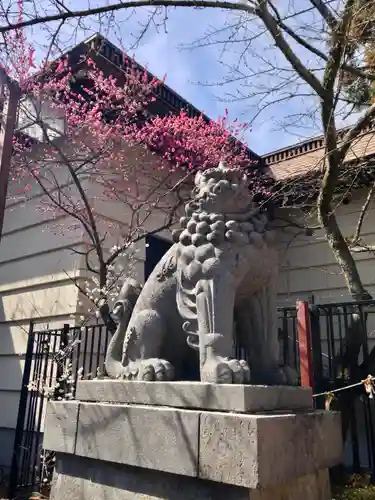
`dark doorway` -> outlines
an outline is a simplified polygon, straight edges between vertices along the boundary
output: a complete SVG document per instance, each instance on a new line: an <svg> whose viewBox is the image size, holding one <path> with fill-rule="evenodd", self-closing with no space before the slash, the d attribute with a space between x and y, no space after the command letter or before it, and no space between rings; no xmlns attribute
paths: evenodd
<svg viewBox="0 0 375 500"><path fill-rule="evenodd" d="M145 239L146 247L146 255L144 272L146 281L152 272L155 267L167 251L168 251L172 244L168 241L162 238L152 235L147 235Z"/></svg>

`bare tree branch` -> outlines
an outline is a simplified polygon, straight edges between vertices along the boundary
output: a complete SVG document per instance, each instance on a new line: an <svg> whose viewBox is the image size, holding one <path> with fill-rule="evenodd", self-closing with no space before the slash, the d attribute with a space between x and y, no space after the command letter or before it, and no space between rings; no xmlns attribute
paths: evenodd
<svg viewBox="0 0 375 500"><path fill-rule="evenodd" d="M259 17L263 22L274 40L276 45L298 74L320 97L324 98L325 94L325 90L319 80L309 70L302 62L285 39L282 34L276 20L270 13L264 0L259 0L258 5L257 13Z"/></svg>
<svg viewBox="0 0 375 500"><path fill-rule="evenodd" d="M350 128L343 138L341 147L339 148L339 152L340 160L343 161L352 143L370 123L372 119L375 115L375 103L369 107L360 119L356 122L354 126Z"/></svg>
<svg viewBox="0 0 375 500"><path fill-rule="evenodd" d="M365 217L366 216L375 191L375 183L373 183L373 184L369 190L364 204L361 210L356 229L356 231L353 238L353 243L355 243L359 241L362 228Z"/></svg>
<svg viewBox="0 0 375 500"><path fill-rule="evenodd" d="M332 30L336 29L338 22L334 15L333 15L331 11L324 0L310 0L311 3L321 15L327 24L331 29Z"/></svg>
<svg viewBox="0 0 375 500"><path fill-rule="evenodd" d="M281 28L300 45L320 58L328 63L328 56L322 51L315 47L311 44L304 38L300 36L283 21L277 10L272 6L275 11L277 18L277 22L280 28ZM342 70L346 71L358 77L361 77L375 82L375 75L371 73L367 72L363 69L357 68L351 65L344 62L342 65Z"/></svg>
<svg viewBox="0 0 375 500"><path fill-rule="evenodd" d="M223 0L137 0L135 1L121 2L108 4L100 7L71 11L60 11L54 14L43 16L36 16L28 20L12 23L6 25L0 26L0 33L5 33L13 30L42 24L46 24L55 21L64 21L75 18L79 19L100 14L145 6L151 6L195 8L215 8L224 9L232 11L241 11L254 14L256 9L248 3L234 3Z"/></svg>

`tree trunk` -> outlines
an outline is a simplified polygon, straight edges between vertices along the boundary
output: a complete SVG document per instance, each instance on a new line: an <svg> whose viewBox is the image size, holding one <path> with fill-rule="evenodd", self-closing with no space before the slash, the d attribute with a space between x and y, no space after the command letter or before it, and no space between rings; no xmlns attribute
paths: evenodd
<svg viewBox="0 0 375 500"><path fill-rule="evenodd" d="M332 205L333 204L334 192L338 182L340 168L344 160L338 148L338 136L334 118L335 105L333 93L321 101L321 112L325 143L325 160L324 173L317 202L318 219L322 227L325 231L327 241L334 255L342 270L349 292L355 301L366 300L371 299L371 295L365 289L363 285L354 259L350 251L348 244L343 235L338 224Z"/></svg>
<svg viewBox="0 0 375 500"><path fill-rule="evenodd" d="M333 212L327 213L318 210L319 216L319 221L325 231L327 241L337 261L341 268L350 294L355 301L367 300L371 300L372 297L363 285L358 271L356 263L349 249L348 244L342 234L337 222L336 217Z"/></svg>

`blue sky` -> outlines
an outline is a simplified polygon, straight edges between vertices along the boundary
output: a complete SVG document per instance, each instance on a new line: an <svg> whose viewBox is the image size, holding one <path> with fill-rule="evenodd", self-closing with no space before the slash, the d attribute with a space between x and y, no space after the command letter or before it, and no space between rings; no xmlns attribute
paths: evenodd
<svg viewBox="0 0 375 500"><path fill-rule="evenodd" d="M223 114L226 107L231 118L237 118L241 121L249 122L255 114L250 102L244 101L234 101L228 97L228 93L234 93L239 84L225 85L209 85L205 83L221 82L229 72L224 65L237 60L236 48L231 49L230 53L223 57L220 46L212 46L193 49L182 49L181 46L191 43L201 36L212 26L222 26L228 18L228 13L217 10L194 11L185 9L177 9L169 15L168 32L149 30L138 48L134 50L135 57L141 64L147 64L150 71L160 78L167 73L166 83L186 99L213 118ZM277 122L293 109L297 114L304 102L290 102L271 107L265 114L259 116L245 136L249 147L259 154L265 153L293 143L300 139L306 138L306 133L297 135L277 130ZM122 34L125 45L132 43L133 38L123 30ZM127 27L137 32L138 25L135 18L128 22ZM310 131L307 135L311 136L314 132ZM116 39L114 34L112 42ZM138 14L138 19L143 16Z"/></svg>
<svg viewBox="0 0 375 500"><path fill-rule="evenodd" d="M172 10L168 13L167 32L162 28L158 30L151 27L136 48L131 48L134 42L133 34L139 33L141 27L139 23L146 20L148 16L148 9L142 8L129 18L129 10L116 14L116 27L102 33L114 43L122 46L135 55L136 59L158 77L167 76L166 83L186 99L213 118L223 114L225 108L229 109L229 114L232 119L237 118L241 121L249 122L254 117L256 110L253 105L257 103L256 99L228 100L228 93L234 93L239 90L245 93L253 92L257 85L272 85L281 81L270 81L269 75L257 76L247 88L242 81L228 85L202 85L198 83L215 82L222 82L228 73L228 65L236 62L243 45L232 47L223 57L220 45L208 46L190 50L182 50L181 46L188 44L199 38L212 27L221 27L234 19L233 15L216 9L208 9L196 11L182 8ZM259 154L275 150L319 133L319 123L308 117L300 117L300 113L316 108L316 101L307 96L290 99L269 107L254 122L245 137L249 147ZM273 49L264 37L252 43L253 53L248 57L246 72L252 71L256 74L267 67L265 60L270 61L274 64L285 67L283 56ZM75 33L75 42L80 41L98 30L98 25L85 19L86 32L81 30ZM296 115L295 125L287 129L280 128L280 122L290 115ZM76 10L87 5L87 0L70 0ZM302 50L298 53L304 61L314 64L313 60L306 60L311 56ZM297 96L300 90L297 86L291 85L289 92ZM34 40L40 38L40 28L31 35ZM298 8L302 8L308 0L298 0ZM288 79L288 73L284 73L284 78ZM103 0L96 0L96 3L101 4ZM267 99L272 102L272 95Z"/></svg>

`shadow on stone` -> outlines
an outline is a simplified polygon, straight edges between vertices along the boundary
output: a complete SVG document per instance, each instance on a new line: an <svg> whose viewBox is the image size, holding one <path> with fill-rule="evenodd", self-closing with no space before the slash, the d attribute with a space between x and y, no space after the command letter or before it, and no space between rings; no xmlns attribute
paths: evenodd
<svg viewBox="0 0 375 500"><path fill-rule="evenodd" d="M179 500L217 500L221 498L228 500L249 500L249 491L244 488L166 473L154 471L79 457L70 455L58 454L57 459L52 500L77 500L83 498L91 498L97 500L158 500L162 499Z"/></svg>

